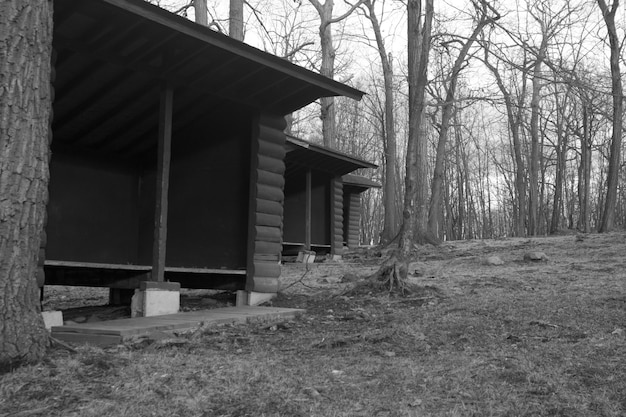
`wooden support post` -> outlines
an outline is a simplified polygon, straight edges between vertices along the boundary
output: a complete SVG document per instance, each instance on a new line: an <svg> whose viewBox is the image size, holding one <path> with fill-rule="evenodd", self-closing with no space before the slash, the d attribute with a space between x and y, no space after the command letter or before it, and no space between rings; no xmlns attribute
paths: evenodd
<svg viewBox="0 0 626 417"><path fill-rule="evenodd" d="M164 281L164 275L166 254L167 236L168 197L171 150L173 99L173 87L168 83L164 83L161 88L159 119L157 172L155 215L155 223L153 247L152 272L151 280L160 282Z"/></svg>
<svg viewBox="0 0 626 417"><path fill-rule="evenodd" d="M311 208L312 200L312 173L309 168L306 173L305 196L305 250L310 251L311 249L311 230L312 206Z"/></svg>

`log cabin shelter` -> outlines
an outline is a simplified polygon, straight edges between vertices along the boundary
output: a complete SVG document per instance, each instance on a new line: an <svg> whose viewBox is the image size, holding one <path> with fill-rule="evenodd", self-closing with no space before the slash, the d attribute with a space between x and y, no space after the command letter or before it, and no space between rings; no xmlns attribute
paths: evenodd
<svg viewBox="0 0 626 417"><path fill-rule="evenodd" d="M49 195L46 224L39 257L40 273L46 284L97 286L121 289L136 289L141 281L173 281L189 288L210 288L274 293L278 288L282 236L286 140L284 116L324 96L345 96L360 100L363 93L178 16L142 0L54 0L52 84L54 90Z"/></svg>
<svg viewBox="0 0 626 417"><path fill-rule="evenodd" d="M360 193L372 187L376 187L377 183L360 176L349 174L357 170L377 168L377 165L356 157L324 146L308 142L288 135L286 147L285 201L284 206L283 255L293 255L302 250L313 251L317 254L329 254L335 258L341 257L345 246L354 247L359 245L360 219Z"/></svg>

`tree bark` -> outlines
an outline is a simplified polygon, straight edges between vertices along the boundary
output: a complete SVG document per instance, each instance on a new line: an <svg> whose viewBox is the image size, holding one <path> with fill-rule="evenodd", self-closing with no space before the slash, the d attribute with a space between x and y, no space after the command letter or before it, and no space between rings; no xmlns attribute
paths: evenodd
<svg viewBox="0 0 626 417"><path fill-rule="evenodd" d="M614 0L610 10L604 0L597 0L599 6L602 12L608 32L610 48L610 65L612 81L613 109L612 115L613 119L611 146L607 179L607 189L605 202L599 232L608 232L612 230L614 226L615 212L617 197L617 188L619 180L619 173L621 156L623 95L622 85L619 61L620 59L621 42L618 36L615 24L615 15L619 5L619 0Z"/></svg>
<svg viewBox="0 0 626 417"><path fill-rule="evenodd" d="M368 10L367 16L372 25L381 62L383 73L384 82L385 102L384 106L385 110L384 132L383 135L385 166L385 178L383 186L383 196L384 216L383 229L381 235L381 242L384 244L391 242L398 232L397 205L396 195L397 149L395 126L393 78L393 70L391 56L387 53L382 35L380 25L371 0L366 0L364 3Z"/></svg>
<svg viewBox="0 0 626 417"><path fill-rule="evenodd" d="M422 7L421 0L409 0L407 4L408 32L408 73L409 95L409 132L406 159L405 190L403 210L403 222L400 237L400 250L405 256L409 254L414 243L423 243L426 239L426 229L427 209L426 196L427 192L426 175L426 159L427 135L424 127L425 91L427 83L427 66L430 49L432 24L434 11L433 0L426 0L424 17L421 21Z"/></svg>
<svg viewBox="0 0 626 417"><path fill-rule="evenodd" d="M310 0L318 12L320 19L319 31L321 54L322 60L320 70L320 74L332 79L334 76L334 69L336 53L333 44L331 25L332 15L334 4L333 0L326 0L324 4L320 4L317 0ZM336 114L333 97L323 97L320 99L321 109L320 117L322 122L322 133L324 145L333 148L336 146Z"/></svg>
<svg viewBox="0 0 626 417"><path fill-rule="evenodd" d="M195 22L204 26L208 26L208 19L207 0L194 0Z"/></svg>
<svg viewBox="0 0 626 417"><path fill-rule="evenodd" d="M531 137L531 151L529 157L529 198L528 221L528 231L529 235L534 236L537 234L539 225L539 158L540 145L539 128L541 80L541 71L547 48L547 36L542 23L542 39L540 47L533 69L531 108L530 133Z"/></svg>
<svg viewBox="0 0 626 417"><path fill-rule="evenodd" d="M587 233L590 231L590 192L591 174L592 152L592 139L591 135L592 127L592 119L590 107L588 103L584 103L583 110L583 125L582 134L580 138L581 146L581 158L578 173L578 189L579 209L578 230Z"/></svg>
<svg viewBox="0 0 626 417"><path fill-rule="evenodd" d="M336 53L333 43L333 39L331 25L344 19L350 15L363 1L360 1L350 7L350 9L340 17L333 18L334 0L326 0L323 4L316 0L309 0L318 12L320 19L319 31L322 60L320 70L320 74L332 79L334 78L335 61ZM332 148L336 148L336 111L333 97L322 97L320 100L321 108L322 132L324 145Z"/></svg>
<svg viewBox="0 0 626 417"><path fill-rule="evenodd" d="M240 41L244 41L243 9L244 5L243 0L230 0L229 23L229 36Z"/></svg>
<svg viewBox="0 0 626 417"><path fill-rule="evenodd" d="M557 140L556 149L556 170L555 187L553 199L552 216L550 224L550 234L556 233L560 230L561 220L563 217L563 196L565 177L566 160L568 145L568 139L564 128L565 112L565 108L568 104L570 91L569 86L563 102L559 100L558 93L555 89L556 125Z"/></svg>
<svg viewBox="0 0 626 417"><path fill-rule="evenodd" d="M36 278L38 257L44 221L49 176L51 97L52 1L6 0L0 3L0 128L0 216L0 372L21 364L42 359L47 343L47 337L40 311Z"/></svg>

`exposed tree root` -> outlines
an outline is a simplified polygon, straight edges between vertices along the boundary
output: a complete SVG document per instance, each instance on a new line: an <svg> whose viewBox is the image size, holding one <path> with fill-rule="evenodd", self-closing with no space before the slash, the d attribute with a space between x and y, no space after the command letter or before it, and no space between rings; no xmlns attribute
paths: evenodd
<svg viewBox="0 0 626 417"><path fill-rule="evenodd" d="M398 293L402 295L409 294L413 292L411 284L408 281L408 261L398 250L394 250L386 261L382 264L378 270L368 278L369 282L376 284L379 288L388 290L391 293Z"/></svg>

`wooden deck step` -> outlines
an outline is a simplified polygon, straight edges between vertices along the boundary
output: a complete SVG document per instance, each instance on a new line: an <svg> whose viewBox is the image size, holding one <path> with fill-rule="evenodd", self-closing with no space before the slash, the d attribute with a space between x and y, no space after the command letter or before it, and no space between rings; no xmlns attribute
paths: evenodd
<svg viewBox="0 0 626 417"><path fill-rule="evenodd" d="M138 336L148 336L154 333L179 331L205 325L215 325L240 323L271 322L293 319L305 311L300 309L269 307L229 307L149 317L131 318L57 326L51 328L52 337L68 342L81 344L82 343L104 346L122 343L130 338Z"/></svg>

